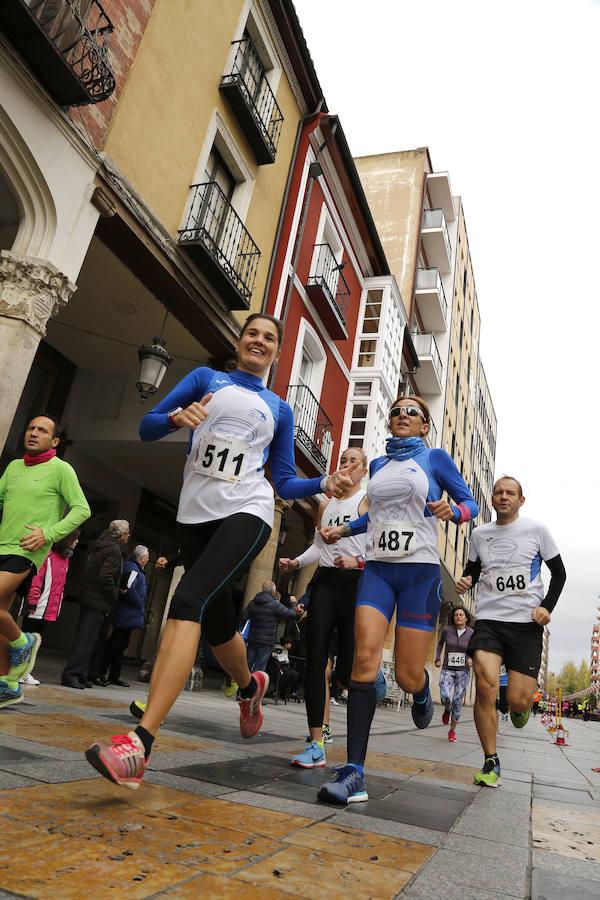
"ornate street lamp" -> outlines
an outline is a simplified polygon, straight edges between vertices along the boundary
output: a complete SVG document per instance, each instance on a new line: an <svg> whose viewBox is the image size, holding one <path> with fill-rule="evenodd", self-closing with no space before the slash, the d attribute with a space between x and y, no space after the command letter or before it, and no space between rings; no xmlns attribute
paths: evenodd
<svg viewBox="0 0 600 900"><path fill-rule="evenodd" d="M152 394L157 391L167 370L174 358L166 349L166 342L162 337L168 314L167 310L160 335L153 338L152 345L143 345L138 348L138 355L140 366L136 386L141 396L142 403Z"/></svg>

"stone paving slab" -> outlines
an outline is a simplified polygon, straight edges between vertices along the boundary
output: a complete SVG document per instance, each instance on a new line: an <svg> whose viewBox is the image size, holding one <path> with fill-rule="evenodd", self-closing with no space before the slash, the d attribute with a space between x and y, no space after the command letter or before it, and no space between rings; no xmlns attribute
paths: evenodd
<svg viewBox="0 0 600 900"><path fill-rule="evenodd" d="M501 823L503 840L518 847L528 848L530 840L530 797L516 794L501 794L502 787L495 789L483 788L454 827L454 832L474 837L480 837L490 840L498 840L499 823Z"/></svg>
<svg viewBox="0 0 600 900"><path fill-rule="evenodd" d="M451 852L444 847L439 848L415 880L415 885L421 889L429 885L432 891L429 897L434 897L441 893L445 897L449 875L460 883L461 888L466 886L479 890L483 887L493 887L495 892L508 897L524 897L529 893L528 874L529 853L526 849L519 855L506 853L502 858L482 857L475 853L465 852L454 848Z"/></svg>
<svg viewBox="0 0 600 900"><path fill-rule="evenodd" d="M309 803L292 799L272 796L245 791L231 793L226 796L228 801L245 805L256 806L266 810L273 810L281 812L287 812L294 815L300 815L317 820L330 818L333 814L331 808L323 804ZM365 828L360 823L358 827Z"/></svg>
<svg viewBox="0 0 600 900"><path fill-rule="evenodd" d="M577 898L577 900L598 900L598 882L593 880L570 875L566 875L541 869L534 869L532 875L531 900L565 900L565 898Z"/></svg>
<svg viewBox="0 0 600 900"><path fill-rule="evenodd" d="M532 841L535 848L548 850L561 855L591 862L600 863L600 811L596 812L559 808L548 803L534 802L532 810Z"/></svg>
<svg viewBox="0 0 600 900"><path fill-rule="evenodd" d="M6 763L1 766L4 772L11 772L16 775L42 782L55 784L79 781L86 781L93 777L102 777L95 772L85 759L80 757L79 761L70 761L66 766L64 761L54 761L47 759L40 762Z"/></svg>
<svg viewBox="0 0 600 900"><path fill-rule="evenodd" d="M362 815L359 811L349 811L344 807L342 812L336 814L330 821L335 823L357 827L364 831L386 835L436 846L440 845L447 836L445 832L437 830L424 828L386 819L379 819L375 817ZM331 807L320 806L320 808L330 811Z"/></svg>
<svg viewBox="0 0 600 900"><path fill-rule="evenodd" d="M600 882L600 867L597 863L579 859L574 857L566 857L548 850L538 849L535 846L532 851L532 863L533 869L540 868L545 869L568 876L572 875L588 880L592 880ZM600 896L600 883L597 890L598 896Z"/></svg>

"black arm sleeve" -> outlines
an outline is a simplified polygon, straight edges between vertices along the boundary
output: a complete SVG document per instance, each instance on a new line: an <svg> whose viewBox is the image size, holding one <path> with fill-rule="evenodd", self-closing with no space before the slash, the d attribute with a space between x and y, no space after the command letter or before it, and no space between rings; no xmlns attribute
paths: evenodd
<svg viewBox="0 0 600 900"><path fill-rule="evenodd" d="M476 585L480 577L481 571L481 563L479 560L473 561L468 560L463 573L463 577L468 577L469 575L472 579L472 586Z"/></svg>
<svg viewBox="0 0 600 900"><path fill-rule="evenodd" d="M545 561L551 573L551 578L548 590L546 596L541 605L545 609L552 612L559 598L566 581L566 571L560 555Z"/></svg>

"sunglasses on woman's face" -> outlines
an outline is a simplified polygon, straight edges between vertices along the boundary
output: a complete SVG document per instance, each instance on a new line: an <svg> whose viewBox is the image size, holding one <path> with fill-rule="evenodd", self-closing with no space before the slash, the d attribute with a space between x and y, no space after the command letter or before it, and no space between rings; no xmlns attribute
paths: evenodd
<svg viewBox="0 0 600 900"><path fill-rule="evenodd" d="M425 416L422 410L415 406L396 406L391 409L390 414L390 418L397 416L399 416L404 413L410 417L415 417L420 416L425 422Z"/></svg>

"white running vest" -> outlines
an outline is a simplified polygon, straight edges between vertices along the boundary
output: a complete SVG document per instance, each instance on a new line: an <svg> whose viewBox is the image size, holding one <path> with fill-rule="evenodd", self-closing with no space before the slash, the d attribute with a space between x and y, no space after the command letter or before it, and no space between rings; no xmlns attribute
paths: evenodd
<svg viewBox="0 0 600 900"><path fill-rule="evenodd" d="M349 498L339 500L332 498L325 509L321 519L321 527L327 527L339 525L349 522L359 517L359 506L366 494L365 490L360 490ZM323 545L319 560L319 567L334 567L334 558L340 555L357 556L366 556L367 533L342 538L334 545Z"/></svg>

